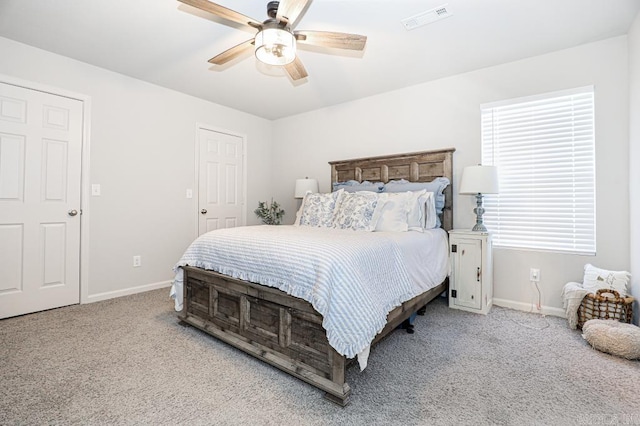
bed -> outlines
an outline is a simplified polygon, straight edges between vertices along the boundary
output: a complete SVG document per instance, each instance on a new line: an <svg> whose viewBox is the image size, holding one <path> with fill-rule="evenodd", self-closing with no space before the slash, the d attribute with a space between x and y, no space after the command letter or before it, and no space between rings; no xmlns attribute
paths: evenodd
<svg viewBox="0 0 640 426"><path fill-rule="evenodd" d="M181 285L175 291L182 295L182 308L178 316L183 324L193 326L326 392L324 397L343 406L349 402L350 388L345 379L345 371L354 354L367 355L370 348L425 306L430 301L447 290L448 282L445 275L440 283L418 292L414 288L410 298L399 303L376 326L376 334L366 330L372 339L363 350L361 344L350 346L341 345L340 334L345 321L334 321L336 309L326 307L321 298L293 291L278 280L277 259L273 259L275 271L272 280L258 284L251 273L236 274L205 262L192 261L185 252L178 269ZM358 181L385 182L402 179L412 182L429 182L438 177L445 177L452 181L452 158L454 149L442 150L331 162L331 182ZM281 242L281 248L291 245L301 268L322 268L313 259L304 257L304 251L294 245L297 240L304 246L306 235L291 227L251 227ZM328 247L342 256L349 254L348 247L355 247L363 243L355 231L345 238L344 246L337 247L338 232L335 236L330 231L318 236L315 245ZM453 221L452 184L444 189L444 206L440 220L442 229L451 230ZM385 257L378 254L376 261L389 279L402 274L393 269L395 262L392 256L384 265ZM393 242L386 248L383 233L372 232L373 244L383 254L396 249ZM233 245L236 237L229 233L215 231L215 238L229 238L229 244ZM365 315L369 312L364 305L360 311L354 302L352 314ZM352 274L363 279L365 286L373 278L365 273ZM339 287L334 286L330 296L339 301ZM406 296L410 293L399 291L395 297ZM356 287L355 278L348 287ZM200 251L209 252L206 245ZM245 231L236 229L235 235ZM243 240L238 237L240 248ZM213 239L212 244L221 242Z"/></svg>

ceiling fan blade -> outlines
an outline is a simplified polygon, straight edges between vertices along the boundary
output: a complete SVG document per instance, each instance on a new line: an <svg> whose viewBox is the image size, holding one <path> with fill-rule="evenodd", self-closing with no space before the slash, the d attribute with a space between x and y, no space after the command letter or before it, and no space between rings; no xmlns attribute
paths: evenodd
<svg viewBox="0 0 640 426"><path fill-rule="evenodd" d="M229 49L225 51L210 59L208 62L214 64L218 65L222 65L228 62L237 57L254 44L254 39L252 38Z"/></svg>
<svg viewBox="0 0 640 426"><path fill-rule="evenodd" d="M297 55L294 61L284 66L285 70L294 81L304 78L308 76L308 73Z"/></svg>
<svg viewBox="0 0 640 426"><path fill-rule="evenodd" d="M298 19L306 8L310 0L281 0L278 7L276 19L281 22L285 22L288 27L293 27Z"/></svg>
<svg viewBox="0 0 640 426"><path fill-rule="evenodd" d="M262 28L262 22L249 17L235 11L206 0L177 0L185 4L216 15L227 20L257 28Z"/></svg>
<svg viewBox="0 0 640 426"><path fill-rule="evenodd" d="M353 50L363 50L367 41L367 37L362 35L345 33L318 31L295 31L294 34L296 37L298 43L306 44L324 47L328 47Z"/></svg>

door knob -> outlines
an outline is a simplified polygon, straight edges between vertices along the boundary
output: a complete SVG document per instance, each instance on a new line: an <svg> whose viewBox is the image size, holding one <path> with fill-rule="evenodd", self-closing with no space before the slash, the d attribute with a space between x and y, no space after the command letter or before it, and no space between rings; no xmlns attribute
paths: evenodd
<svg viewBox="0 0 640 426"><path fill-rule="evenodd" d="M78 214L77 210L73 209L74 210L69 210L68 213L69 216L76 216Z"/></svg>
<svg viewBox="0 0 640 426"><path fill-rule="evenodd" d="M202 209L201 212L201 214L206 214L207 212L207 210L206 209Z"/></svg>

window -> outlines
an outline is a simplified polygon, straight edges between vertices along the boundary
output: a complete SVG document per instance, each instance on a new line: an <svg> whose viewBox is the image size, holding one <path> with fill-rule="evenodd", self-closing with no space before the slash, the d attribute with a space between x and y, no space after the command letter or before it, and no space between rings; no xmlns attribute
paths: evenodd
<svg viewBox="0 0 640 426"><path fill-rule="evenodd" d="M486 196L484 222L494 235L494 246L566 252L580 254L595 254L595 173L594 132L594 93L593 86L537 96L481 105L482 147L482 164L498 166L500 183L500 194Z"/></svg>

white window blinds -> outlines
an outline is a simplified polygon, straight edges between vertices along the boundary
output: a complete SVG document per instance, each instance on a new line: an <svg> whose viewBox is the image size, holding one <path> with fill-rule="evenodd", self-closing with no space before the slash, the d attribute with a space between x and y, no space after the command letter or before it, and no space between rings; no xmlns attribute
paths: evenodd
<svg viewBox="0 0 640 426"><path fill-rule="evenodd" d="M595 254L595 165L594 142L594 95L593 86L527 98L481 105L482 131L482 164L498 166L500 183L500 194L486 196L484 223L493 234L495 246L557 251L584 254Z"/></svg>

